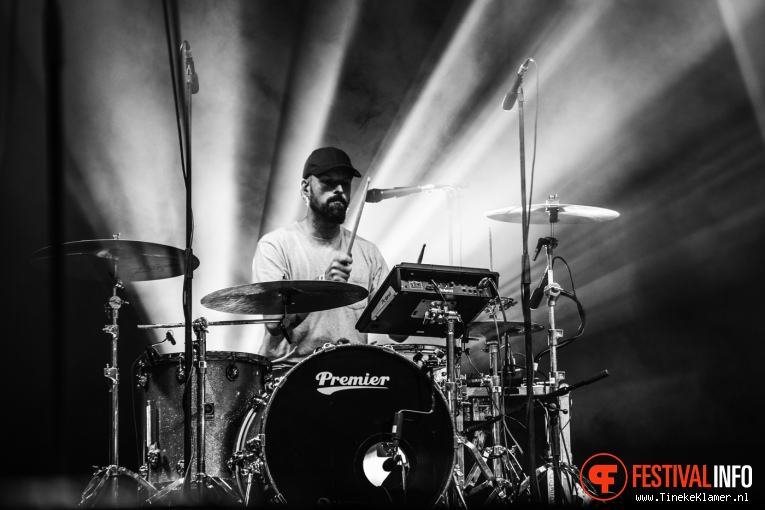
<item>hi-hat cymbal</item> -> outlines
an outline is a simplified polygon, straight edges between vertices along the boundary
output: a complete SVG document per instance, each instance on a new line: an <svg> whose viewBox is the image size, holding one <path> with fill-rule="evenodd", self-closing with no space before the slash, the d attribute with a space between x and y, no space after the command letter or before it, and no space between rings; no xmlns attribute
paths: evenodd
<svg viewBox="0 0 765 510"><path fill-rule="evenodd" d="M56 256L62 257L62 265L66 276L77 279L107 281L113 280L115 276L124 281L142 281L162 279L183 275L185 271L185 251L174 247L154 243L120 239L99 239L64 243L60 245L43 248L32 254L31 263L49 269L53 267ZM199 265L199 260L194 255L192 265L195 270Z"/></svg>
<svg viewBox="0 0 765 510"><path fill-rule="evenodd" d="M485 341L496 339L496 330L494 321L474 321L470 326L470 335L478 334L482 336L479 341L470 343L470 354L462 356L460 362L461 375L485 375L490 374L490 356ZM517 347L523 347L524 331L524 326L523 322L508 321L506 324L498 319L497 324L502 337L506 331L509 336L509 344L511 351ZM531 328L532 334L545 329L541 324L532 323ZM500 345L504 344L500 340Z"/></svg>
<svg viewBox="0 0 765 510"><path fill-rule="evenodd" d="M214 310L239 314L252 314L273 315L285 313L305 313L331 309L349 305L360 301L368 296L368 290L358 285L348 283L322 280L279 280L275 281L247 284L219 290L204 296L201 301L201 305Z"/></svg>
<svg viewBox="0 0 765 510"><path fill-rule="evenodd" d="M532 204L527 212L530 224L538 224L561 223L569 224L588 223L596 223L608 221L618 218L621 214L612 210L588 206L565 204ZM487 218L505 222L522 223L522 206L513 206L485 212Z"/></svg>

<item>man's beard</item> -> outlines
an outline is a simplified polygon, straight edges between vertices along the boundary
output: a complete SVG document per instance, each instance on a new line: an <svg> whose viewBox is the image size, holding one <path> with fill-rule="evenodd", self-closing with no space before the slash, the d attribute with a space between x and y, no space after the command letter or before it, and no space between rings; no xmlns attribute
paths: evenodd
<svg viewBox="0 0 765 510"><path fill-rule="evenodd" d="M346 217L347 205L343 199L334 197L329 199L326 203L319 203L313 194L309 197L309 205L313 211L326 220L337 225L344 223Z"/></svg>

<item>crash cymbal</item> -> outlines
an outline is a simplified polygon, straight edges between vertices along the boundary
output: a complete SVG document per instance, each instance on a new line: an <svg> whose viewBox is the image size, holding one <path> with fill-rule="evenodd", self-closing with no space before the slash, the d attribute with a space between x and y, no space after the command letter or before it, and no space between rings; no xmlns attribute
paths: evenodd
<svg viewBox="0 0 765 510"><path fill-rule="evenodd" d="M285 313L302 313L326 310L349 305L360 301L368 296L368 290L356 284L321 280L278 280L276 281L247 284L216 291L204 296L201 301L201 305L214 310L239 314L252 314L273 315Z"/></svg>
<svg viewBox="0 0 765 510"><path fill-rule="evenodd" d="M621 214L612 210L588 206L565 204L532 204L528 210L529 224L535 224L566 223L564 224L595 223L608 221L618 218ZM484 213L488 218L505 222L522 223L522 206L514 206L490 211Z"/></svg>
<svg viewBox="0 0 765 510"><path fill-rule="evenodd" d="M524 335L524 325L523 321L509 321L505 322L498 320L495 327L494 321L475 321L469 325L469 332L471 336L480 335L487 338L496 338L497 328L502 338L506 333L511 336L520 336ZM534 333L544 329L542 325L531 322L531 332Z"/></svg>
<svg viewBox="0 0 765 510"><path fill-rule="evenodd" d="M174 247L154 243L120 239L99 239L70 242L44 248L32 254L31 261L34 265L47 269L51 268L56 256L62 257L64 273L67 277L89 280L109 281L115 279L115 264L118 279L130 282L163 279L183 275L185 271L185 251ZM199 266L199 259L193 256L192 263L194 270Z"/></svg>

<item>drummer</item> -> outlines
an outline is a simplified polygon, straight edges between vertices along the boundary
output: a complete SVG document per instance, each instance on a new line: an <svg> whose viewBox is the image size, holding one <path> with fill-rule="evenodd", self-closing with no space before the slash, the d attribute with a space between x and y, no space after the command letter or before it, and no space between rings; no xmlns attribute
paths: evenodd
<svg viewBox="0 0 765 510"><path fill-rule="evenodd" d="M323 147L313 151L305 162L300 187L301 197L306 207L306 216L290 225L265 234L258 242L252 264L252 278L254 283L282 280L323 280L349 283L361 286L370 292L367 298L350 305L318 312L290 314L284 322L287 339L278 324L266 324L266 330L259 353L271 360L274 376L280 376L326 343L367 343L367 334L356 330L355 325L369 301L389 272L387 264L378 248L371 242L358 236L353 241L351 255L346 254L353 234L343 226L349 202L352 179L361 175L345 152L335 147ZM390 337L398 342L407 337Z"/></svg>

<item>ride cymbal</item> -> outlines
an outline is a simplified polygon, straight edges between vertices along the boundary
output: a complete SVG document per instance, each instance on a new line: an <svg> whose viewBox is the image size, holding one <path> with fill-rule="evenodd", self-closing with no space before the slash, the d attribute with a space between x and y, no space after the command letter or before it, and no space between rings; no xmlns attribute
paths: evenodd
<svg viewBox="0 0 765 510"><path fill-rule="evenodd" d="M174 247L148 242L118 239L99 239L70 242L44 248L33 253L30 259L34 265L50 269L58 255L63 259L62 265L65 275L72 278L88 280L110 281L116 277L124 281L142 281L162 279L183 275L186 267L185 258L185 251ZM199 266L199 260L194 256L192 260L193 270Z"/></svg>
<svg viewBox="0 0 765 510"><path fill-rule="evenodd" d="M358 285L342 282L319 280L279 280L275 281L247 284L219 290L204 296L201 301L201 305L214 310L239 314L252 314L273 315L287 313L302 313L326 310L349 305L360 301L368 296L368 290Z"/></svg>
<svg viewBox="0 0 765 510"><path fill-rule="evenodd" d="M612 210L596 207L566 204L532 204L527 212L530 224L538 224L561 223L569 224L590 223L598 223L612 220L618 218L621 214ZM513 206L485 212L486 216L491 219L505 222L522 223L522 206Z"/></svg>

